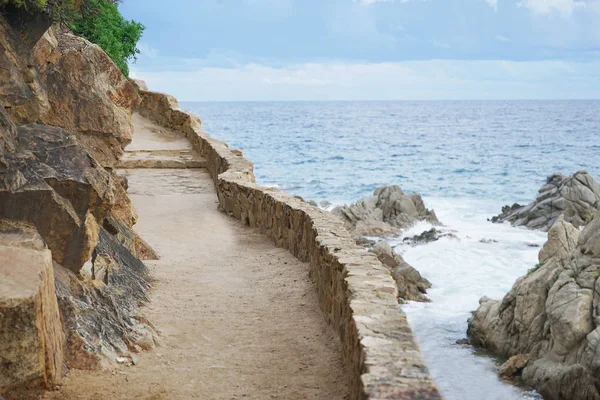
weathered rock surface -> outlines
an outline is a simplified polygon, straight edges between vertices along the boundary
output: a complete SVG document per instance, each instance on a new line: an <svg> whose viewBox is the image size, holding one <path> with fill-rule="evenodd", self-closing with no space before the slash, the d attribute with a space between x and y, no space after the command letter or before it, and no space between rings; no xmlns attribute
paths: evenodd
<svg viewBox="0 0 600 400"><path fill-rule="evenodd" d="M112 166L123 153L123 147L130 142L132 133L131 116L140 100L134 85L122 75L109 56L96 45L65 31L49 29L31 50L23 41L20 35L11 28L4 18L0 15L0 102L16 124L43 123L63 128L76 135L93 157L104 166Z"/></svg>
<svg viewBox="0 0 600 400"><path fill-rule="evenodd" d="M54 284L54 275L51 254L45 247L43 241L32 226L10 221L0 220L0 392L31 384L40 384L48 386L58 383L62 375L63 349L63 336Z"/></svg>
<svg viewBox="0 0 600 400"><path fill-rule="evenodd" d="M111 235L103 229L100 233L99 244L94 253L91 278L82 279L63 267L56 266L56 286L58 302L67 333L65 355L65 361L70 368L85 369L93 369L107 366L118 357L126 357L133 353L151 349L155 343L155 333L145 320L139 317L138 304L147 302L147 291L150 286L147 280L148 272L144 264L123 246Z"/></svg>
<svg viewBox="0 0 600 400"><path fill-rule="evenodd" d="M535 201L525 206L516 205L503 207L501 214L492 218L492 222L503 222L507 221L516 226L525 226L531 229L539 229L547 232L562 214L565 220L577 227L585 226L589 222L600 207L600 184L590 175L584 171L580 171L569 177L559 174L555 174L548 177L546 184L539 189L539 193Z"/></svg>
<svg viewBox="0 0 600 400"><path fill-rule="evenodd" d="M518 279L508 294L500 301L482 298L479 307L470 320L468 332L474 345L485 347L504 357L522 354L528 355L529 361L522 374L524 380L535 387L547 399L600 399L600 327L600 303L598 299L600 292L600 213L581 232L560 216L548 232L548 240L539 253L540 264L527 275Z"/></svg>
<svg viewBox="0 0 600 400"><path fill-rule="evenodd" d="M383 241L376 244L370 251L377 255L380 262L389 269L395 281L398 288L398 293L399 299L426 302L430 301L425 295L427 289L431 287L431 283L427 279L423 278L417 270L411 266L403 259L401 255L395 253L388 242Z"/></svg>
<svg viewBox="0 0 600 400"><path fill-rule="evenodd" d="M76 133L80 141L93 157L104 166L111 166L123 155L123 147L130 142L133 131L131 116L139 100L136 88L119 70L109 57L100 47L70 33L51 29L43 36L34 49L41 74L41 80L46 90L51 109L40 118L44 123L61 127Z"/></svg>
<svg viewBox="0 0 600 400"><path fill-rule="evenodd" d="M97 221L102 221L114 202L113 187L109 173L97 165L84 149L78 146L75 138L64 130L43 125L24 125L17 129L18 152L0 155L0 217L28 221L34 224L52 252L55 261L76 272L80 269L89 258L98 240L99 225Z"/></svg>
<svg viewBox="0 0 600 400"><path fill-rule="evenodd" d="M436 224L440 224L433 210L426 209L421 196L415 193L406 195L399 186L385 186L376 189L373 196L364 198L349 206L337 207L333 209L332 213L341 219L349 231L354 235L385 235L398 233L418 221L423 220Z"/></svg>
<svg viewBox="0 0 600 400"><path fill-rule="evenodd" d="M509 378L519 374L525 367L529 361L527 356L522 354L518 354L509 358L499 369L499 376Z"/></svg>

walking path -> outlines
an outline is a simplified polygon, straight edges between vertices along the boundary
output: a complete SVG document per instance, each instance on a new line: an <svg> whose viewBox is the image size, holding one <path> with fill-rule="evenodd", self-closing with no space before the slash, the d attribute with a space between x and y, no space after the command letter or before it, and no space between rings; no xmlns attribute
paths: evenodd
<svg viewBox="0 0 600 400"><path fill-rule="evenodd" d="M141 355L135 366L123 366L111 371L88 372L72 371L59 391L49 393L52 399L275 399L348 399L348 374L342 361L340 342L322 316L314 286L308 276L308 267L283 249L276 248L268 238L217 211L216 193L208 172L198 168L204 161L194 153L187 141L178 134L157 126L138 115L134 115L135 133L123 166L137 168L120 171L128 176L130 197L140 216L135 230L160 254L161 260L147 262L154 279L150 302L141 312L160 332L160 345L153 351ZM145 160L167 158L176 169L166 169L164 164L132 162L141 156ZM163 168L148 169L152 164Z"/></svg>

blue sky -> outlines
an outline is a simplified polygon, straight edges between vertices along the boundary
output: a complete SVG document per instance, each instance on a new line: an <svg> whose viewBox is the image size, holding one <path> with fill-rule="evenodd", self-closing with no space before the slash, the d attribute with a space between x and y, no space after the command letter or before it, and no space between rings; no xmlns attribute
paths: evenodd
<svg viewBox="0 0 600 400"><path fill-rule="evenodd" d="M182 100L321 100L536 99L600 98L600 0L174 0L126 0L119 7L125 16L141 22L147 27L139 46L142 52L132 70L132 76L146 81L151 89L170 93Z"/></svg>

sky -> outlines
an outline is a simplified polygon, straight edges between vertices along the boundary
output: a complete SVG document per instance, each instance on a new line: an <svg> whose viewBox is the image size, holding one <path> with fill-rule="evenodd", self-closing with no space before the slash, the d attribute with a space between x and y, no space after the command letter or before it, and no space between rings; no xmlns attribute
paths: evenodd
<svg viewBox="0 0 600 400"><path fill-rule="evenodd" d="M131 68L133 78L145 80L150 89L169 93L184 101L375 100L544 99L600 99L600 0L171 0L124 0L119 8L125 17L141 22L147 27L138 45L141 53Z"/></svg>

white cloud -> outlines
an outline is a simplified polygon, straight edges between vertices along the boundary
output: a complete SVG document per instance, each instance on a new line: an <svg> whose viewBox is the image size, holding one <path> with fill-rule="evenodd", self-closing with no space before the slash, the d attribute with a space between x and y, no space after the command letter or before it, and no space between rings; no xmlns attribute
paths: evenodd
<svg viewBox="0 0 600 400"><path fill-rule="evenodd" d="M498 0L486 0L487 4L496 11L497 11L498 7Z"/></svg>
<svg viewBox="0 0 600 400"><path fill-rule="evenodd" d="M417 1L421 2L430 1L428 0L353 0L354 3L360 3L365 5L369 5L377 3L385 3L396 2L400 3L417 2Z"/></svg>
<svg viewBox="0 0 600 400"><path fill-rule="evenodd" d="M165 70L161 72L144 72L139 64L132 67L133 76L145 80L151 89L170 93L182 100L325 100L462 99L579 98L597 98L600 91L600 61L585 63L561 61L534 61L528 62L498 61L428 60L387 63L310 63L278 68L259 64L248 64L234 68L199 67L188 71Z"/></svg>
<svg viewBox="0 0 600 400"><path fill-rule="evenodd" d="M509 42L512 40L502 35L498 34L495 36L495 40L503 42Z"/></svg>
<svg viewBox="0 0 600 400"><path fill-rule="evenodd" d="M516 3L521 7L525 7L531 10L534 14L547 15L557 12L565 16L568 16L572 14L574 10L581 8L585 8L587 4L584 0L523 0Z"/></svg>

